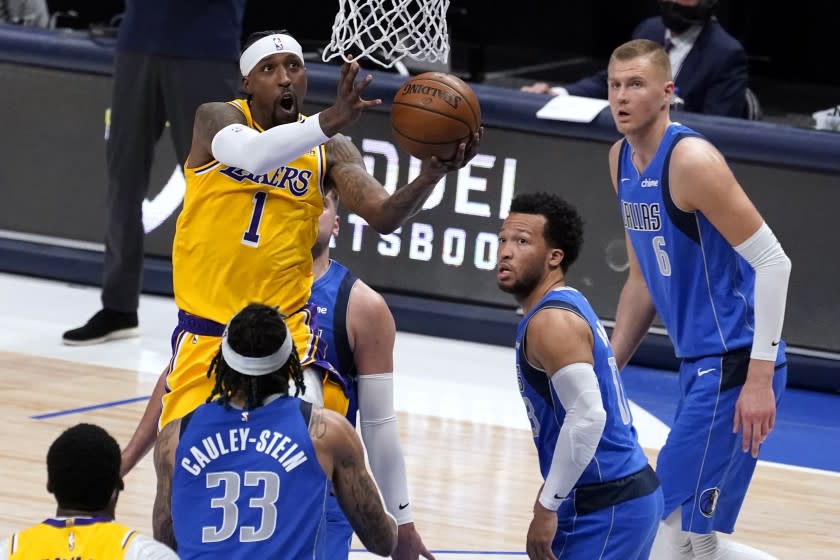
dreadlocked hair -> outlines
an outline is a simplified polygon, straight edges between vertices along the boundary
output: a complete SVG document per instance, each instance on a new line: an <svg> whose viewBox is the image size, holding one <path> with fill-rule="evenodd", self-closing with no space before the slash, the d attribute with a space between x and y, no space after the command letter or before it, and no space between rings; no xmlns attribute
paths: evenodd
<svg viewBox="0 0 840 560"><path fill-rule="evenodd" d="M231 399L238 394L244 399L246 409L251 409L261 406L264 400L271 395L289 393L289 378L294 380L296 386L295 397L305 391L303 372L294 344L291 353L285 364L275 371L265 375L253 376L240 373L227 364L220 349L214 357L207 372L208 377L215 375L215 384L207 402L215 400L229 409ZM275 353L285 341L288 331L282 315L274 308L265 305L252 303L239 312L231 321L227 329L227 342L234 351L246 357L264 357Z"/></svg>

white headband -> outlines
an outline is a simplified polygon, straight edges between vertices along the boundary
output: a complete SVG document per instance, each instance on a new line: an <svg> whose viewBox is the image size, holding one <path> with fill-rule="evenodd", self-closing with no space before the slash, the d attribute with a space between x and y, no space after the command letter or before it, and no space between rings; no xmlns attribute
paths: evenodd
<svg viewBox="0 0 840 560"><path fill-rule="evenodd" d="M286 326L286 336L284 341L280 348L275 352L267 356L259 357L250 357L241 355L231 348L228 342L228 329L226 328L222 337L221 349L222 355L227 365L243 375L254 376L262 376L276 371L282 368L289 358L293 349L293 344L291 334Z"/></svg>
<svg viewBox="0 0 840 560"><path fill-rule="evenodd" d="M283 34L274 34L261 38L247 48L241 55L239 64L241 73L243 77L247 76L259 62L268 56L279 53L291 53L297 55L303 63L303 54L301 45L294 38L289 35Z"/></svg>

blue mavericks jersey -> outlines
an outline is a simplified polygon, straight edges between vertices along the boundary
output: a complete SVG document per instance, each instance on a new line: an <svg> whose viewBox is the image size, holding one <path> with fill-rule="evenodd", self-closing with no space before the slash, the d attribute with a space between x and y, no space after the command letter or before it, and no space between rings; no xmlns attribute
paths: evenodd
<svg viewBox="0 0 840 560"><path fill-rule="evenodd" d="M347 268L331 259L326 273L313 283L309 303L316 307L317 314L316 329L322 344L326 349L325 356L318 356L334 366L346 381L345 392L349 400L347 418L355 427L358 407L356 385L357 373L346 329L347 311L350 292L357 279Z"/></svg>
<svg viewBox="0 0 840 560"><path fill-rule="evenodd" d="M324 559L325 514L328 480L318 461L308 430L309 404L292 397L280 397L266 405L250 411L224 407L216 402L204 404L182 420L181 435L174 466L172 494L172 520L181 559L216 558L251 560L258 558Z"/></svg>
<svg viewBox="0 0 840 560"><path fill-rule="evenodd" d="M561 404L546 372L531 365L526 358L526 334L529 321L540 310L551 308L563 309L576 314L588 322L592 330L594 343L593 349L594 365L607 418L605 427L594 456L574 487L613 481L638 472L649 463L638 442L629 406L607 335L590 304L581 293L569 286L550 291L520 322L517 331L516 354L518 381L520 390L531 424L542 474L545 479L550 468L558 436L565 417L565 410Z"/></svg>
<svg viewBox="0 0 840 560"><path fill-rule="evenodd" d="M678 358L691 358L722 354L728 351L752 346L753 337L754 305L754 271L700 212L684 212L673 203L669 188L669 162L674 147L682 138L702 135L678 123L672 123L665 132L655 156L643 172L639 173L632 161L632 149L626 141L621 146L618 168L618 195L623 222L630 239L655 307L669 334Z"/></svg>

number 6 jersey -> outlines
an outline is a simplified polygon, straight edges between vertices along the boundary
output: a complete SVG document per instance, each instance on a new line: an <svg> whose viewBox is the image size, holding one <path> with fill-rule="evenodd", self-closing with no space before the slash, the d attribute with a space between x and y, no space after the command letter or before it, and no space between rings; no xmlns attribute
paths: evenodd
<svg viewBox="0 0 840 560"><path fill-rule="evenodd" d="M754 318L754 272L747 262L736 252L700 211L686 212L677 207L671 198L668 169L674 146L684 137L703 137L695 131L678 123L672 123L666 130L654 157L645 170L637 170L632 160L632 148L626 141L622 142L618 164L617 187L621 216L655 307L668 332L679 359L723 354L729 350L752 346Z"/></svg>
<svg viewBox="0 0 840 560"><path fill-rule="evenodd" d="M217 402L204 404L182 420L181 435L175 458L172 487L172 519L178 553L182 559L213 558L252 560L267 558L302 559L322 559L324 554L325 506L329 485L308 433L308 424L311 405L293 397L281 397L251 411L225 407Z"/></svg>

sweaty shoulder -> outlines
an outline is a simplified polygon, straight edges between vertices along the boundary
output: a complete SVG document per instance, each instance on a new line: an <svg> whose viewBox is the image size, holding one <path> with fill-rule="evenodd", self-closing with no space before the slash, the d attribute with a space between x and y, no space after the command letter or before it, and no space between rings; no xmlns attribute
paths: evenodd
<svg viewBox="0 0 840 560"><path fill-rule="evenodd" d="M351 314L357 314L370 319L377 319L386 314L390 315L390 311L385 301L384 297L361 280L356 280L351 289L349 303L352 309Z"/></svg>
<svg viewBox="0 0 840 560"><path fill-rule="evenodd" d="M702 137L690 136L681 139L673 148L669 170L672 177L676 173L701 173L708 171L707 166L727 165L723 155L709 142Z"/></svg>
<svg viewBox="0 0 840 560"><path fill-rule="evenodd" d="M710 142L698 137L689 137L683 139L674 146L669 167L669 185L672 198L675 204L684 211L693 211L702 207L706 197L721 195L737 184L735 179L723 155Z"/></svg>
<svg viewBox="0 0 840 560"><path fill-rule="evenodd" d="M223 128L231 124L247 124L246 118L243 112L236 107L228 103L222 102L211 102L200 105L197 110L195 119L197 130L200 124L201 130L207 138L211 140L216 133Z"/></svg>
<svg viewBox="0 0 840 560"><path fill-rule="evenodd" d="M588 322L575 312L565 309L549 307L542 309L533 315L529 321L526 334L527 338L526 350L530 362L552 372L572 363L583 362L592 363L592 351L594 342L591 328Z"/></svg>

